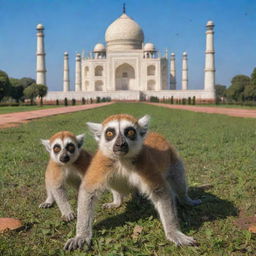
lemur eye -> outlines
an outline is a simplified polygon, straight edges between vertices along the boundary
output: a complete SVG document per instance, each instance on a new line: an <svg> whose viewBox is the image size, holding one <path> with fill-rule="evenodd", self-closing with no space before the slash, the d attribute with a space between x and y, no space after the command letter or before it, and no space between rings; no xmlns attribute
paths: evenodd
<svg viewBox="0 0 256 256"><path fill-rule="evenodd" d="M112 137L113 136L113 132L111 131L109 131L105 134L109 137Z"/></svg>
<svg viewBox="0 0 256 256"><path fill-rule="evenodd" d="M125 132L125 136L132 140L135 140L136 138L136 130L132 127L128 127L127 129L126 127L124 134Z"/></svg>
<svg viewBox="0 0 256 256"><path fill-rule="evenodd" d="M105 137L107 141L108 141L112 140L115 136L115 134L116 134L114 129L112 128L108 128L105 133Z"/></svg>
<svg viewBox="0 0 256 256"><path fill-rule="evenodd" d="M60 152L61 150L61 146L59 144L55 144L57 145L54 145L53 150L55 154L56 152L56 154Z"/></svg>
<svg viewBox="0 0 256 256"><path fill-rule="evenodd" d="M75 145L73 143L69 143L66 147L67 151L71 152L69 153L74 153L75 151Z"/></svg>

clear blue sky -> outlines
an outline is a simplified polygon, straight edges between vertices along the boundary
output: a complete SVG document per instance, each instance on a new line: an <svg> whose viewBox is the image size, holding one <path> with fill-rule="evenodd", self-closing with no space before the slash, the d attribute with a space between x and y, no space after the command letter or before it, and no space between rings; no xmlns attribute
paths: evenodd
<svg viewBox="0 0 256 256"><path fill-rule="evenodd" d="M126 2L127 14L140 24L144 31L145 37L145 42L153 42L160 51L164 52L166 48L171 52L176 53L178 89L180 87L181 65L182 52L187 51L189 60L189 88L194 89L199 89L203 87L203 76L205 41L205 25L208 20L213 20L215 24L216 78L216 83L229 85L232 77L237 74L243 74L250 75L256 64L256 0L164 0L158 1L152 0L27 0L0 0L0 69L5 71L14 78L29 77L35 78L36 26L40 22L45 26L45 36L47 75L47 83L50 90L62 90L63 64L63 52L68 50L70 57L70 67L71 85L74 89L75 54L83 49L90 52L98 41L104 43L105 31L109 24L121 15L123 2Z"/></svg>

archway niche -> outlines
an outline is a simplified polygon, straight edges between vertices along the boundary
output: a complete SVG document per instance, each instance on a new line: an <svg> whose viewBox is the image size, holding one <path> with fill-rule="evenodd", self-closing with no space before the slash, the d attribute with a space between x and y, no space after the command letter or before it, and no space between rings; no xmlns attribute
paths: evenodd
<svg viewBox="0 0 256 256"><path fill-rule="evenodd" d="M115 75L115 86L116 90L129 90L134 89L135 79L135 71L133 67L129 64L125 63L116 68Z"/></svg>
<svg viewBox="0 0 256 256"><path fill-rule="evenodd" d="M149 80L147 83L147 90L155 90L155 80Z"/></svg>
<svg viewBox="0 0 256 256"><path fill-rule="evenodd" d="M95 83L95 91L103 91L103 81L99 80L98 79Z"/></svg>

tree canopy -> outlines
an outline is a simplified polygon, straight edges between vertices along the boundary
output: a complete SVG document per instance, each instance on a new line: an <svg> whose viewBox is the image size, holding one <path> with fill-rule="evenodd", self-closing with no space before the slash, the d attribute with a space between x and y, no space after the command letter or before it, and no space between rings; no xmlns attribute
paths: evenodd
<svg viewBox="0 0 256 256"><path fill-rule="evenodd" d="M22 85L24 89L31 85L36 83L37 82L33 79L28 77L24 77L20 79L19 78L21 85Z"/></svg>
<svg viewBox="0 0 256 256"><path fill-rule="evenodd" d="M20 81L20 79L12 78L10 78L10 82L11 86L10 91L10 96L18 102L22 99L24 95L23 94L23 90L24 90L23 86Z"/></svg>
<svg viewBox="0 0 256 256"><path fill-rule="evenodd" d="M3 97L7 96L9 92L10 87L10 83L9 78L6 72L5 72L1 70L0 71L0 102L3 98Z"/></svg>
<svg viewBox="0 0 256 256"><path fill-rule="evenodd" d="M46 96L48 89L48 87L42 84L37 84L38 91L38 95L40 98L40 103L42 106L43 102L43 97Z"/></svg>
<svg viewBox="0 0 256 256"><path fill-rule="evenodd" d="M25 98L30 99L31 105L34 103L34 99L38 96L38 88L37 84L34 83L29 86L25 88L23 93L24 93Z"/></svg>
<svg viewBox="0 0 256 256"><path fill-rule="evenodd" d="M231 86L228 88L226 93L228 98L229 99L237 101L243 101L244 99L244 91L246 87L250 85L250 77L245 75L237 75L233 77L231 81Z"/></svg>

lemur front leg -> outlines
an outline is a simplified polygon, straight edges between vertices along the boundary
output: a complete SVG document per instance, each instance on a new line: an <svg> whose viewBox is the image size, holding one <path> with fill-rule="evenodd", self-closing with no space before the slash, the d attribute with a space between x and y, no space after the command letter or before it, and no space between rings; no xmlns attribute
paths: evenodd
<svg viewBox="0 0 256 256"><path fill-rule="evenodd" d="M196 241L192 238L194 237L187 236L180 231L179 232L176 210L175 201L170 188L166 187L162 187L158 189L154 190L150 198L151 198L152 201L159 214L165 233L167 239L173 242L177 245L193 245Z"/></svg>
<svg viewBox="0 0 256 256"><path fill-rule="evenodd" d="M48 186L46 186L47 198L44 202L39 205L39 208L48 208L52 207L55 201L53 196Z"/></svg>
<svg viewBox="0 0 256 256"><path fill-rule="evenodd" d="M63 220L68 221L68 222L73 220L74 218L75 220L75 215L68 201L66 194L66 192L63 186L59 186L61 187L56 187L51 189L51 192L61 212Z"/></svg>
<svg viewBox="0 0 256 256"><path fill-rule="evenodd" d="M79 190L78 201L77 219L76 232L76 236L73 238L69 239L66 243L64 247L65 250L70 250L68 251L79 249L77 248L82 249L83 246L86 241L87 246L89 247L91 243L92 233L92 224L93 220L94 210L95 203L97 199L97 190L90 192L85 189L83 185L82 184Z"/></svg>
<svg viewBox="0 0 256 256"><path fill-rule="evenodd" d="M106 208L117 208L121 206L123 199L123 195L118 192L118 191L111 189L111 190L113 197L113 202L109 203L102 204L104 205L101 207Z"/></svg>

